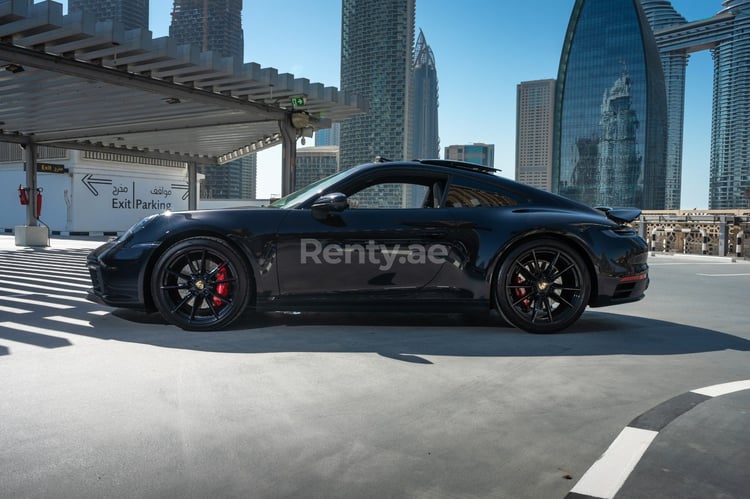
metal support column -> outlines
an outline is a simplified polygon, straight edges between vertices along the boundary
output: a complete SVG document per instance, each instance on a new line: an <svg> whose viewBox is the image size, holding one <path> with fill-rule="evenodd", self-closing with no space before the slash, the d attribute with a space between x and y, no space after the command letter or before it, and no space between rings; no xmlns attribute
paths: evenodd
<svg viewBox="0 0 750 499"><path fill-rule="evenodd" d="M22 145L24 149L25 172L26 186L23 187L28 188L28 204L26 207L26 225L18 226L15 227L15 246L49 246L49 234L48 227L38 225L39 215L36 202L37 196L36 145L31 140Z"/></svg>
<svg viewBox="0 0 750 499"><path fill-rule="evenodd" d="M199 187L197 179L197 162L188 162L187 166L188 182L188 210L197 210L197 200L199 196Z"/></svg>
<svg viewBox="0 0 750 499"><path fill-rule="evenodd" d="M37 211L36 200L37 181L36 162L37 157L36 150L36 144L30 142L22 146L24 150L25 171L26 187L29 189L28 194L29 202L26 208L26 226L33 227L38 225L37 219L39 215Z"/></svg>
<svg viewBox="0 0 750 499"><path fill-rule="evenodd" d="M282 196L286 196L295 190L296 174L296 151L297 129L291 124L291 120L288 116L286 119L278 121L282 139Z"/></svg>

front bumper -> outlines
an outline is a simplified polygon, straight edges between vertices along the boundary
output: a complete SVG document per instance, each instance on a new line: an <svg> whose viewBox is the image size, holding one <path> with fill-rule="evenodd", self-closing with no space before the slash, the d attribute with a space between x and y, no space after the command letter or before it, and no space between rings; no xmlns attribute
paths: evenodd
<svg viewBox="0 0 750 499"><path fill-rule="evenodd" d="M119 246L117 240L106 244L91 252L87 258L87 266L93 286L88 290L86 298L90 301L114 307L147 309L142 284L147 255L142 251L134 252L129 248Z"/></svg>

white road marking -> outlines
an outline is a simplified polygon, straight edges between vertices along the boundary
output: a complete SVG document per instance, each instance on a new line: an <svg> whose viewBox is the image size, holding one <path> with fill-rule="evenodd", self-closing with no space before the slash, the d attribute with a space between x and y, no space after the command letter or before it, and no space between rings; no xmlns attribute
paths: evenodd
<svg viewBox="0 0 750 499"><path fill-rule="evenodd" d="M44 307L59 309L69 309L74 308L73 306L47 302L42 301L34 299L28 299L16 297L6 296L0 296L0 301L9 301L18 303L22 303L32 305L36 305Z"/></svg>
<svg viewBox="0 0 750 499"><path fill-rule="evenodd" d="M729 277L746 276L750 276L750 273L744 273L722 274L714 274L700 273L695 274L699 276L716 277Z"/></svg>
<svg viewBox="0 0 750 499"><path fill-rule="evenodd" d="M586 472L570 492L597 498L609 499L615 496L657 435L657 431L634 428L627 425L599 459ZM713 385L693 390L690 392L709 397L716 397L744 390L750 389L750 379Z"/></svg>
<svg viewBox="0 0 750 499"><path fill-rule="evenodd" d="M28 266L28 268L21 268L15 263L12 270L4 269L2 273L5 278L18 276L18 278L24 278L28 279L29 272L33 272L34 277L43 277L48 282L52 280L58 280L61 282L74 281L86 283L90 283L91 279L88 273L74 272L67 270L53 271L46 268L40 271L39 266Z"/></svg>
<svg viewBox="0 0 750 499"><path fill-rule="evenodd" d="M691 391L694 393L714 397L743 390L750 389L750 380L742 380L738 381L714 385L697 389Z"/></svg>
<svg viewBox="0 0 750 499"><path fill-rule="evenodd" d="M87 289L91 287L91 285L68 283L63 284L66 287L56 287L39 285L33 282L29 283L23 282L19 279L11 280L0 279L0 283L17 286L32 287L35 289L44 289L56 291L62 291L74 293L85 293L85 291L67 289L67 287ZM49 279L28 278L24 278L24 280L39 282L49 283Z"/></svg>
<svg viewBox="0 0 750 499"><path fill-rule="evenodd" d="M12 307L0 306L0 311L9 313L18 314L31 313L31 311L30 310L20 309Z"/></svg>
<svg viewBox="0 0 750 499"><path fill-rule="evenodd" d="M10 293L15 294L26 296L31 295L37 295L44 296L50 298L63 300L68 301L72 301L84 303L91 303L90 301L84 298L71 296L48 293L39 292L35 292L24 290L9 288L4 288L2 290ZM0 300L7 297L0 295ZM61 291L66 291L64 290L58 290Z"/></svg>
<svg viewBox="0 0 750 499"><path fill-rule="evenodd" d="M599 498L613 498L622 486L627 478L658 433L654 431L625 427L595 464L594 463L573 488L571 492Z"/></svg>

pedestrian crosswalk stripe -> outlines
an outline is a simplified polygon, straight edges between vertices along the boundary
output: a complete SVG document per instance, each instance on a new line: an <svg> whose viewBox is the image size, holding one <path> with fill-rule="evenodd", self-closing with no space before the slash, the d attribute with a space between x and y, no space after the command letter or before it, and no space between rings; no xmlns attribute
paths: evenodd
<svg viewBox="0 0 750 499"><path fill-rule="evenodd" d="M13 302L39 306L57 309L70 309L74 308L74 306L55 303L41 301L36 299L29 299L12 296L0 296L0 301L9 301Z"/></svg>
<svg viewBox="0 0 750 499"><path fill-rule="evenodd" d="M15 281L8 281L0 279L0 284L5 284L17 286L21 288L30 288L34 290L42 290L62 292L76 294L85 295L87 291L81 290L73 290L60 287L46 286L35 284L23 283ZM22 294L42 294L35 291L29 291L24 289L14 288L12 291ZM3 288L3 291L11 291L11 288Z"/></svg>
<svg viewBox="0 0 750 499"><path fill-rule="evenodd" d="M70 296L58 294L46 293L40 292L36 292L25 290L10 288L3 288L3 290L14 295L29 296L33 295L42 296L47 298L91 304L91 302L87 299L75 296ZM4 296L0 294L0 299L4 299Z"/></svg>
<svg viewBox="0 0 750 499"><path fill-rule="evenodd" d="M25 277L29 276L29 272L32 271L35 277L46 277L46 280L57 280L90 283L90 275L87 273L74 273L69 270L52 271L48 269L41 269L37 266L29 266L26 268L20 268L14 264L12 269L4 269L3 273L5 277L16 276Z"/></svg>
<svg viewBox="0 0 750 499"><path fill-rule="evenodd" d="M2 306L0 304L0 312L3 312L17 314L31 313L31 311L30 310L20 309L12 307Z"/></svg>
<svg viewBox="0 0 750 499"><path fill-rule="evenodd" d="M13 259L4 259L0 258L0 261L7 267L19 268L20 269L38 268L42 267L48 270L66 272L83 273L88 269L80 262L74 265L59 264L52 264L34 259L32 260L21 261Z"/></svg>
<svg viewBox="0 0 750 499"><path fill-rule="evenodd" d="M0 283L4 284L24 286L32 286L36 289L52 289L54 290L65 289L69 287L86 289L92 287L90 285L71 283L64 283L57 281L54 283L62 285L58 287L41 286L36 284L23 282L21 281L28 281L50 283L49 279L26 277L21 278L16 278L12 280L0 279ZM78 291L70 291L77 293Z"/></svg>

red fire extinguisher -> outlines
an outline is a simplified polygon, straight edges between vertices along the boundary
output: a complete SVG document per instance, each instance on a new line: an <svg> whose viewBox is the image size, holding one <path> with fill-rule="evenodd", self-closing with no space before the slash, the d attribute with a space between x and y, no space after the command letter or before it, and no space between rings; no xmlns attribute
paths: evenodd
<svg viewBox="0 0 750 499"><path fill-rule="evenodd" d="M42 209L42 191L44 190L40 187L36 189L36 216L38 219L41 215Z"/></svg>
<svg viewBox="0 0 750 499"><path fill-rule="evenodd" d="M19 193L20 205L28 205L29 201L28 196L28 188L24 188L20 184L18 189Z"/></svg>

